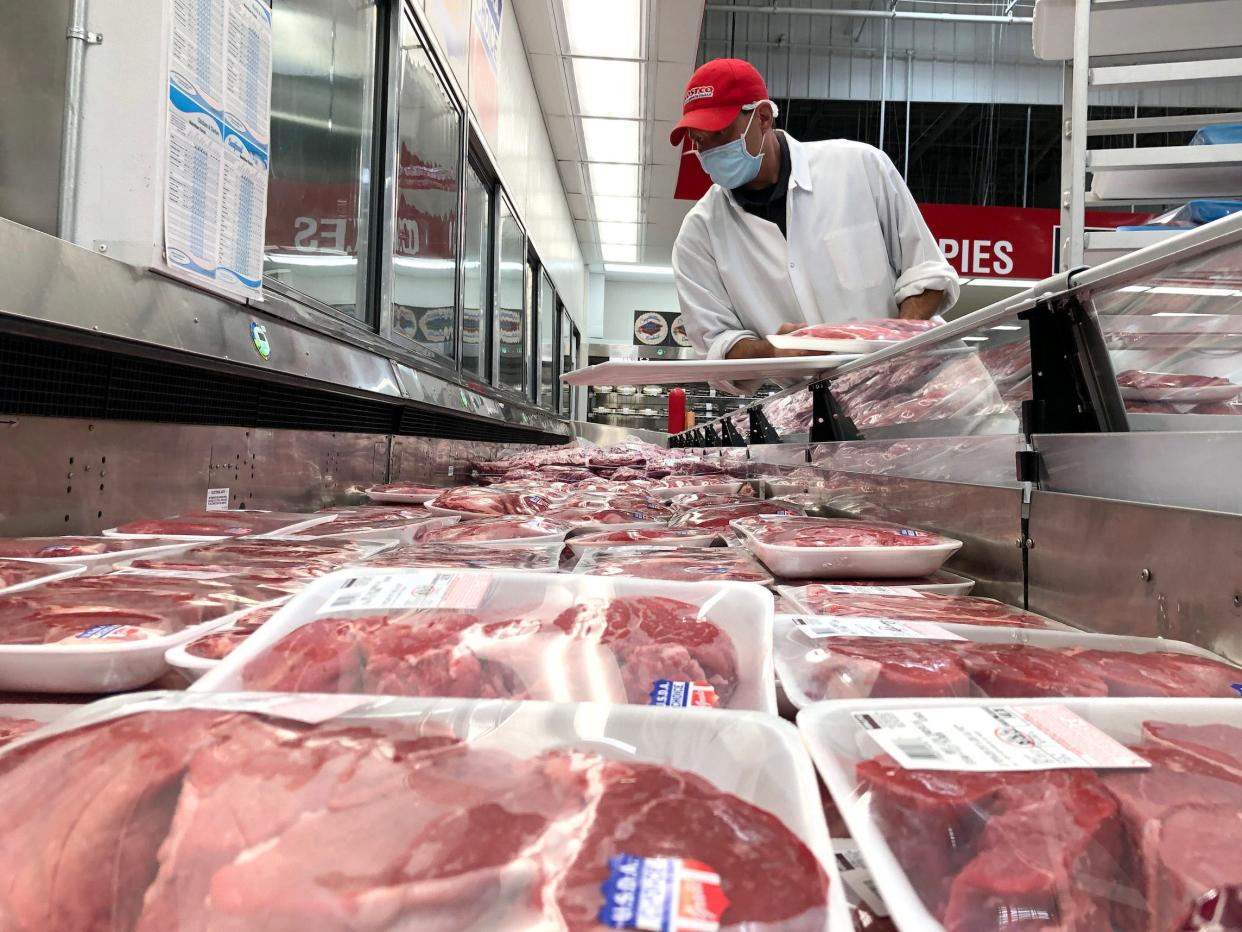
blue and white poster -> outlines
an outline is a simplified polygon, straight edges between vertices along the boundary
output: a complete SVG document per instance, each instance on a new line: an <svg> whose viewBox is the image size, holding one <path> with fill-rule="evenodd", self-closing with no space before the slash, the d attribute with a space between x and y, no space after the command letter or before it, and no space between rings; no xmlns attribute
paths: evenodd
<svg viewBox="0 0 1242 932"><path fill-rule="evenodd" d="M272 63L271 10L265 0L172 0L167 79L168 102L164 211L164 257L168 271L201 286L234 297L261 300L263 255L270 145L270 104Z"/></svg>

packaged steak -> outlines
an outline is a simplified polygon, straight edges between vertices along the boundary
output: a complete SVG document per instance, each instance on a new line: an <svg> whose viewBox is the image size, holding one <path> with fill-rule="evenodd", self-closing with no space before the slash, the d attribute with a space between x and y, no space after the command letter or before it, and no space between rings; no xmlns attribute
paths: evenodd
<svg viewBox="0 0 1242 932"><path fill-rule="evenodd" d="M243 690L533 699L774 710L775 698L771 662L771 597L758 586L729 583L672 583L656 580L510 572L506 571L348 570L316 583L195 687L210 691Z"/></svg>
<svg viewBox="0 0 1242 932"><path fill-rule="evenodd" d="M1217 376L1127 370L1118 374L1117 381L1124 399L1141 402L1158 402L1195 404L1230 401L1242 393L1242 387L1226 378Z"/></svg>
<svg viewBox="0 0 1242 932"><path fill-rule="evenodd" d="M944 570L940 570L926 577L908 578L867 579L857 578L832 579L830 583L834 590L847 589L857 589L868 590L878 587L885 588L910 589L921 592L928 592L945 595L969 595L975 584L974 580ZM792 580L787 583L793 588L808 585L806 581Z"/></svg>
<svg viewBox="0 0 1242 932"><path fill-rule="evenodd" d="M654 914L665 928L849 932L849 919L817 801L814 773L795 730L770 715L705 711L692 717L660 709L477 700L149 693L112 699L84 708L0 751L0 806L13 815L0 841L9 856L9 880L0 894L0 912L12 928L74 930L105 927L122 932L223 928L393 930L599 929L648 927ZM119 853L99 870L100 851ZM56 858L30 857L29 852L50 850ZM106 793L95 784L107 772Z"/></svg>
<svg viewBox="0 0 1242 932"><path fill-rule="evenodd" d="M925 622L1019 628L1069 629L1065 624L989 599L976 597L950 596L893 587L839 588L830 584L811 584L799 586L779 586L777 590L807 614L897 622Z"/></svg>
<svg viewBox="0 0 1242 932"><path fill-rule="evenodd" d="M563 541L570 528L567 524L541 516L508 516L473 519L454 526L432 529L419 536L419 543L480 543L485 542L495 544L518 543L525 544Z"/></svg>
<svg viewBox="0 0 1242 932"><path fill-rule="evenodd" d="M0 596L8 595L27 590L47 583L70 578L85 571L86 566L69 564L50 564L18 559L0 558Z"/></svg>
<svg viewBox="0 0 1242 932"><path fill-rule="evenodd" d="M365 565L372 568L403 568L500 569L512 571L557 572L563 545L558 541L548 544L515 545L499 547L485 543L445 543L417 544L386 551L366 561Z"/></svg>
<svg viewBox="0 0 1242 932"><path fill-rule="evenodd" d="M734 519L731 527L745 538L747 544L772 571L783 577L826 579L836 576L891 577L922 577L936 572L946 560L962 547L962 542L930 532L901 525L851 519L759 515Z"/></svg>
<svg viewBox="0 0 1242 932"><path fill-rule="evenodd" d="M180 644L167 650L165 656L167 663L191 681L197 679L213 668L277 613L287 600L287 598L237 614L231 622L222 627L215 627L212 632Z"/></svg>
<svg viewBox="0 0 1242 932"><path fill-rule="evenodd" d="M111 574L71 578L0 598L0 690L51 693L98 693L132 689L154 680L168 670L164 654L170 648L231 620L236 614L272 599L263 587L216 579Z"/></svg>
<svg viewBox="0 0 1242 932"><path fill-rule="evenodd" d="M53 563L70 563L84 565L96 570L100 565L135 556L172 552L187 546L186 541L150 539L136 539L100 536L0 538L0 559L19 559Z"/></svg>
<svg viewBox="0 0 1242 932"><path fill-rule="evenodd" d="M726 530L735 519L757 515L792 516L802 516L801 509L777 500L766 500L733 504L705 506L678 513L671 518L668 523L671 528L719 529Z"/></svg>
<svg viewBox="0 0 1242 932"><path fill-rule="evenodd" d="M434 515L421 506L362 506L353 508L332 510L332 520L291 537L314 540L340 538L355 540L388 540L400 543L411 543L430 530L455 524L462 520L460 515Z"/></svg>
<svg viewBox="0 0 1242 932"><path fill-rule="evenodd" d="M551 507L552 502L547 496L526 492L499 490L493 487L482 487L464 486L447 490L425 504L428 510L435 514L456 514L469 517L517 515L533 515L545 512Z"/></svg>
<svg viewBox="0 0 1242 932"><path fill-rule="evenodd" d="M657 480L649 489L650 494L666 499L679 495L698 492L722 495L737 495L744 484L741 480L722 473L717 474L671 475Z"/></svg>
<svg viewBox="0 0 1242 932"><path fill-rule="evenodd" d="M940 324L939 320L910 320L891 318L876 318L833 324L813 324L783 335L774 335L768 338L776 348L805 350L832 353L866 353L929 331Z"/></svg>
<svg viewBox="0 0 1242 932"><path fill-rule="evenodd" d="M223 510L213 511L186 512L170 518L137 520L103 531L104 535L137 538L161 538L204 539L282 534L291 534L330 520L329 516L322 514L299 514L252 510Z"/></svg>
<svg viewBox="0 0 1242 932"><path fill-rule="evenodd" d="M720 540L719 534L712 530L704 531L689 528L673 529L662 526L651 528L611 529L577 534L566 542L579 557L591 549L604 548L657 546L662 547L686 547L695 548L715 546Z"/></svg>
<svg viewBox="0 0 1242 932"><path fill-rule="evenodd" d="M880 622L816 616L778 615L775 620L775 661L778 678L791 702L800 708L817 701L845 699L990 697L995 698L1137 697L1236 698L1233 683L1242 681L1242 670L1204 650L1182 642L1159 639L1057 631L995 628L922 622Z"/></svg>
<svg viewBox="0 0 1242 932"><path fill-rule="evenodd" d="M581 507L577 508L555 507L546 514L550 519L569 525L572 533L584 533L607 529L617 530L664 527L672 513L662 505L648 505L640 507Z"/></svg>
<svg viewBox="0 0 1242 932"><path fill-rule="evenodd" d="M1181 700L1072 698L1052 704L1046 699L1007 700L981 699L820 703L799 712L797 724L898 928L955 932L1006 932L1022 928L1140 932L1234 927L1201 922L1201 916L1226 916L1242 878L1231 852L1242 832L1242 729L1228 699Z"/></svg>
<svg viewBox="0 0 1242 932"><path fill-rule="evenodd" d="M755 501L754 496L741 493L699 492L689 492L675 495L668 500L668 505L674 513L678 513L703 507L738 504L748 504Z"/></svg>
<svg viewBox="0 0 1242 932"><path fill-rule="evenodd" d="M769 585L773 580L771 574L750 554L740 549L721 547L696 548L647 546L621 548L591 549L577 562L575 573L612 577L618 576L676 581L702 581L721 580Z"/></svg>

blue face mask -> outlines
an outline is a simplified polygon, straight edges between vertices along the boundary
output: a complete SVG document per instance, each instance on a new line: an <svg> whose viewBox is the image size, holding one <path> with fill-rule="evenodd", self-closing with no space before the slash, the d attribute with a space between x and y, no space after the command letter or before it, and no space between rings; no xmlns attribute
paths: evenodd
<svg viewBox="0 0 1242 932"><path fill-rule="evenodd" d="M733 189L748 183L756 177L760 169L763 157L762 144L759 154L751 155L746 148L745 137L749 130L755 111L752 109L750 119L741 137L726 144L698 153L702 167L715 183L727 189Z"/></svg>

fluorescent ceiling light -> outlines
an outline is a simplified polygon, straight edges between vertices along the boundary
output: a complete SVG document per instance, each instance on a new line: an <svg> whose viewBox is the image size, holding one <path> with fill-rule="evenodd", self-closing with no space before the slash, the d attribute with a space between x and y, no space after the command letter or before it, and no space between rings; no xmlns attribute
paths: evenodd
<svg viewBox="0 0 1242 932"><path fill-rule="evenodd" d="M617 262L622 263L637 263L637 246L632 246L613 244L603 244L601 248L601 254L605 263Z"/></svg>
<svg viewBox="0 0 1242 932"><path fill-rule="evenodd" d="M639 218L639 198L632 197L594 196L593 200L596 221L606 222L637 223Z"/></svg>
<svg viewBox="0 0 1242 932"><path fill-rule="evenodd" d="M597 224L600 243L628 245L636 245L638 241L638 224L621 222L601 222Z"/></svg>
<svg viewBox="0 0 1242 932"><path fill-rule="evenodd" d="M640 0L563 0L563 4L570 52L575 55L635 59L641 57L641 11Z"/></svg>
<svg viewBox="0 0 1242 932"><path fill-rule="evenodd" d="M622 265L604 264L605 274L610 272L617 273L636 274L672 277L673 271L671 266L631 265Z"/></svg>
<svg viewBox="0 0 1242 932"><path fill-rule="evenodd" d="M571 60L577 97L579 114L584 116L638 119L641 115L640 84L640 67L637 62L601 59L576 58Z"/></svg>
<svg viewBox="0 0 1242 932"><path fill-rule="evenodd" d="M640 192L640 169L639 165L623 164L591 163L588 167L591 194L595 195L616 196L638 196Z"/></svg>
<svg viewBox="0 0 1242 932"><path fill-rule="evenodd" d="M640 129L641 125L638 121L585 117L580 120L586 149L587 160L593 162L606 162L637 163L641 161Z"/></svg>
<svg viewBox="0 0 1242 932"><path fill-rule="evenodd" d="M1021 331L1023 328L1019 326L1009 325L996 325L989 329L996 331Z"/></svg>

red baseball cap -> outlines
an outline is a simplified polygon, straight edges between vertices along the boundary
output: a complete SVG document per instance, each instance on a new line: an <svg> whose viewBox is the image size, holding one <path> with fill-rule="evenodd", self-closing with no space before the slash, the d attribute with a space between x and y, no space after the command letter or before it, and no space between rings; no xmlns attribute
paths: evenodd
<svg viewBox="0 0 1242 932"><path fill-rule="evenodd" d="M737 59L715 59L699 67L691 77L686 88L683 103L683 116L669 136L673 145L680 145L689 129L717 132L723 129L738 117L742 107L769 98L765 80L750 63Z"/></svg>

